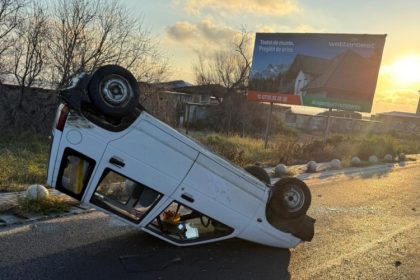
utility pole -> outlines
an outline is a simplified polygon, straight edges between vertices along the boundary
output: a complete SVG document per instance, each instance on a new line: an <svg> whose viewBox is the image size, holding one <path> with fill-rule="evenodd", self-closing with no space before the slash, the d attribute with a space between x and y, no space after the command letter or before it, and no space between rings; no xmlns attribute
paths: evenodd
<svg viewBox="0 0 420 280"><path fill-rule="evenodd" d="M416 113L418 115L420 115L420 98L419 96L419 100ZM420 94L420 90L418 90L419 95Z"/></svg>

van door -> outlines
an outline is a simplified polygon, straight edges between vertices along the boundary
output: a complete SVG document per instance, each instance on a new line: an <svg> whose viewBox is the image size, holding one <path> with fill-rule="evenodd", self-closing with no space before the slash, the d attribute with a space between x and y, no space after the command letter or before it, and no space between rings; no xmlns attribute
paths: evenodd
<svg viewBox="0 0 420 280"><path fill-rule="evenodd" d="M122 137L109 143L98 167L93 181L85 200L93 206L104 210L132 223L139 224L154 208L159 209L166 206L165 203L176 190L190 169L198 155L196 151L157 127L144 122L143 126L137 127Z"/></svg>

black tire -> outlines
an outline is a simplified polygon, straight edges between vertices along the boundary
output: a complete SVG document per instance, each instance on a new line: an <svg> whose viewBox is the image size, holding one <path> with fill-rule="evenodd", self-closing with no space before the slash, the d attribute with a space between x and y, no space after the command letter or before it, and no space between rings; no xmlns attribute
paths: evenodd
<svg viewBox="0 0 420 280"><path fill-rule="evenodd" d="M253 176L255 177L261 181L266 184L270 184L271 182L270 178L266 171L262 168L258 166L254 165L249 165L251 166L246 166L244 169Z"/></svg>
<svg viewBox="0 0 420 280"><path fill-rule="evenodd" d="M107 65L99 68L93 73L88 85L88 94L91 101L96 108L104 115L108 117L122 117L128 115L134 111L139 101L139 88L135 77L126 69L117 65Z"/></svg>
<svg viewBox="0 0 420 280"><path fill-rule="evenodd" d="M306 214L307 210L308 210L311 203L311 194L310 190L306 184L302 181L296 178L292 177L286 177L288 178L283 178L276 182L272 188L272 192L269 200L267 206L267 211L273 212L269 214L277 215L282 217L286 219L294 219Z"/></svg>

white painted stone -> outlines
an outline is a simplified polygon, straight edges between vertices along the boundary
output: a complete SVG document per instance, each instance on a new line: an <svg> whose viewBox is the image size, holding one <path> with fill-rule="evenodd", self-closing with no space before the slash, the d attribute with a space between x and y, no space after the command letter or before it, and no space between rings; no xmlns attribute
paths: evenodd
<svg viewBox="0 0 420 280"><path fill-rule="evenodd" d="M352 158L351 161L352 165L355 166L359 166L361 163L361 161L359 157L356 156Z"/></svg>
<svg viewBox="0 0 420 280"><path fill-rule="evenodd" d="M377 156L373 155L372 154L369 158L369 162L372 163L377 163L378 161L378 160Z"/></svg>
<svg viewBox="0 0 420 280"><path fill-rule="evenodd" d="M330 167L333 169L340 169L341 167L341 161L338 159L333 159L330 163Z"/></svg>
<svg viewBox="0 0 420 280"><path fill-rule="evenodd" d="M307 164L307 172L316 172L317 167L317 163L314 161L309 161Z"/></svg>
<svg viewBox="0 0 420 280"><path fill-rule="evenodd" d="M275 176L280 177L286 175L288 170L286 165L282 164L279 164L275 167L275 171L274 169Z"/></svg>
<svg viewBox="0 0 420 280"><path fill-rule="evenodd" d="M29 186L27 190L26 191L26 198L28 198L30 200L35 200L37 201L45 199L49 197L49 193L46 187L45 187L41 185L35 184L30 186Z"/></svg>
<svg viewBox="0 0 420 280"><path fill-rule="evenodd" d="M390 154L386 154L384 157L384 161L388 162L392 162L393 160L393 156Z"/></svg>
<svg viewBox="0 0 420 280"><path fill-rule="evenodd" d="M406 159L406 155L404 153L400 153L398 157L399 161L405 161Z"/></svg>

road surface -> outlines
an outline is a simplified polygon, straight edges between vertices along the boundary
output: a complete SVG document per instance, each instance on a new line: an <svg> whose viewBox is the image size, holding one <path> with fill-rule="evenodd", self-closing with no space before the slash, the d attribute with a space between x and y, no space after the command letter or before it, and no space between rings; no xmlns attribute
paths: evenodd
<svg viewBox="0 0 420 280"><path fill-rule="evenodd" d="M350 177L344 180L311 185L313 200L309 214L317 219L315 236L312 242L302 244L291 250L271 248L254 244L236 239L208 245L185 248L178 248L156 239L98 212L66 217L17 227L0 229L0 279L191 279L302 279L420 279L420 228L419 224L420 198L420 165L378 175L369 175L364 178Z"/></svg>

